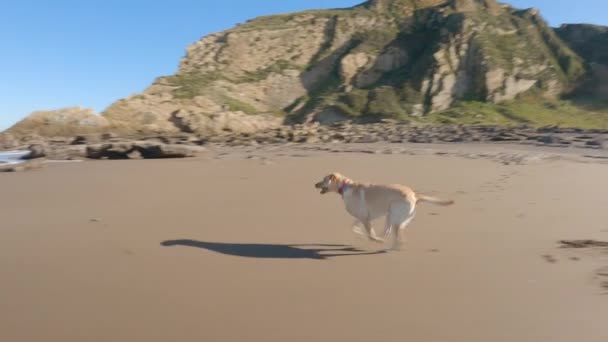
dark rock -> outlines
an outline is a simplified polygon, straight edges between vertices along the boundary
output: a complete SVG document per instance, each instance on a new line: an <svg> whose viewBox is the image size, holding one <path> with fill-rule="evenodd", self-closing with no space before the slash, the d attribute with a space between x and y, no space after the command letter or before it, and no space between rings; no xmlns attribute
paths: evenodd
<svg viewBox="0 0 608 342"><path fill-rule="evenodd" d="M109 147L108 151L117 155L125 155L125 156L134 150L134 148L133 143L127 142L122 142L118 143L112 143L110 149Z"/></svg>
<svg viewBox="0 0 608 342"><path fill-rule="evenodd" d="M199 152L203 151L204 149L200 147L189 146L185 145L167 144L152 144L144 142L142 143L138 142L134 144L135 151L136 149L144 159L174 158L183 158L192 157L196 156Z"/></svg>
<svg viewBox="0 0 608 342"><path fill-rule="evenodd" d="M46 157L46 150L45 146L38 144L34 144L36 145L31 145L28 147L29 153L22 157L21 159L26 160L41 158Z"/></svg>
<svg viewBox="0 0 608 342"><path fill-rule="evenodd" d="M543 135L545 136L541 136L537 137L537 141L544 144L552 144L556 143L556 139L557 140L554 136L550 135Z"/></svg>
<svg viewBox="0 0 608 342"><path fill-rule="evenodd" d="M108 143L104 144L100 144L90 145L86 147L86 156L87 158L96 159L101 159L107 156L107 151L112 148L112 144L106 144Z"/></svg>
<svg viewBox="0 0 608 342"><path fill-rule="evenodd" d="M595 140L590 140L585 142L585 146L595 148L602 148L603 144L603 141L599 139L593 139Z"/></svg>
<svg viewBox="0 0 608 342"><path fill-rule="evenodd" d="M418 136L410 137L409 142L414 143L432 143L433 141L433 139L432 138L428 136L421 136L423 135Z"/></svg>
<svg viewBox="0 0 608 342"><path fill-rule="evenodd" d="M76 136L71 142L70 144L73 145L83 145L87 144L88 140L85 136Z"/></svg>
<svg viewBox="0 0 608 342"><path fill-rule="evenodd" d="M494 135L489 138L490 141L500 142L517 141L521 140L522 136L517 134L513 132L502 131Z"/></svg>
<svg viewBox="0 0 608 342"><path fill-rule="evenodd" d="M180 158L193 157L199 152L206 150L201 147L182 144L165 144L157 142L145 141L138 141L136 142L125 142L90 145L86 147L86 157L92 159L138 159L143 158L147 159L168 158Z"/></svg>
<svg viewBox="0 0 608 342"><path fill-rule="evenodd" d="M101 135L101 139L105 141L112 139L118 138L118 136L116 134L112 133L104 133Z"/></svg>

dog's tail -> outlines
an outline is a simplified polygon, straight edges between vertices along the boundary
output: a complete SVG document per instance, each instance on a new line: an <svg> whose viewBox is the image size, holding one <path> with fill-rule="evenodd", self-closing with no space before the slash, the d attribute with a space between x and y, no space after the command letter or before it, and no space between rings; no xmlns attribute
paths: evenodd
<svg viewBox="0 0 608 342"><path fill-rule="evenodd" d="M432 203L437 205L448 206L454 204L454 200L446 200L440 199L435 197L422 194L416 194L417 202L425 202Z"/></svg>

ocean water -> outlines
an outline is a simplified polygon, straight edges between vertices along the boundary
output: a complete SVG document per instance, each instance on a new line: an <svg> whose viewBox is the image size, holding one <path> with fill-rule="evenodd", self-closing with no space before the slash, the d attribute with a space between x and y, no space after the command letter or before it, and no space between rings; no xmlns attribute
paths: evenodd
<svg viewBox="0 0 608 342"><path fill-rule="evenodd" d="M12 164L16 164L24 162L24 160L19 159L28 153L28 151L0 151L0 163L1 165Z"/></svg>

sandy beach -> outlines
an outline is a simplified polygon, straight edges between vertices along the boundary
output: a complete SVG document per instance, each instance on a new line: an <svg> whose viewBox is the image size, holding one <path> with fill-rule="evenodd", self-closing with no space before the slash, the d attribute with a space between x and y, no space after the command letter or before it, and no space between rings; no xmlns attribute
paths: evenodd
<svg viewBox="0 0 608 342"><path fill-rule="evenodd" d="M285 150L217 151L204 157L178 160L97 161L49 164L42 170L0 175L0 340L9 342L156 341L393 341L508 342L569 341L602 342L608 340L608 295L602 285L608 254L601 249L563 249L558 241L584 239L608 240L608 165L600 158L573 159L568 156L539 158L545 151L528 151L525 158L508 161L510 147L477 147L478 158L430 147L426 153L397 154L321 152ZM402 251L385 253L386 246L365 241L351 232L351 222L338 195L319 195L312 185L330 171L338 171L356 180L406 184L420 190L456 200L454 207L420 206L417 217L409 227ZM379 232L383 223L374 224Z"/></svg>

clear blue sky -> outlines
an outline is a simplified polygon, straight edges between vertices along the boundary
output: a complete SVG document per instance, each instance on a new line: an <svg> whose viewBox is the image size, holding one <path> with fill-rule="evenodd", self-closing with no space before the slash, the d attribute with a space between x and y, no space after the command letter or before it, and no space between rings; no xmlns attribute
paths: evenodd
<svg viewBox="0 0 608 342"><path fill-rule="evenodd" d="M80 104L101 111L116 100L141 91L158 76L174 73L187 46L207 34L226 29L255 16L314 8L349 7L363 0L178 0L167 1L134 0L4 0L0 2L0 43L2 47L0 55L0 131L33 111L41 109L53 109ZM554 27L564 22L585 22L608 25L608 0L510 0L515 7L537 7Z"/></svg>

